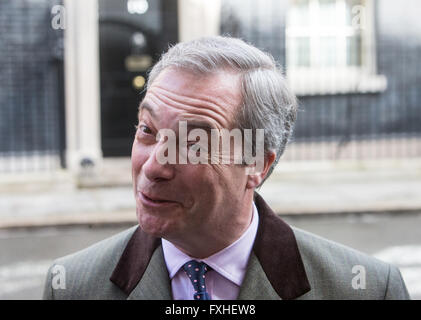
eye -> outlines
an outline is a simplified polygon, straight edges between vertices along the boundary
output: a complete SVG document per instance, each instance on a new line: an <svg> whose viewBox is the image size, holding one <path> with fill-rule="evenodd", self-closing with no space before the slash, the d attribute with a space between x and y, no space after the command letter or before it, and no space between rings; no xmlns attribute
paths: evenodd
<svg viewBox="0 0 421 320"><path fill-rule="evenodd" d="M143 124L139 124L141 125L136 126L136 130L140 130L143 134L153 134L153 131L147 126Z"/></svg>
<svg viewBox="0 0 421 320"><path fill-rule="evenodd" d="M145 125L141 125L140 128L143 133L148 134L152 134L152 130L148 127Z"/></svg>
<svg viewBox="0 0 421 320"><path fill-rule="evenodd" d="M194 152L199 152L197 151L201 150L201 152L206 153L207 151L207 150L206 146L198 141L192 141L187 143L187 147Z"/></svg>
<svg viewBox="0 0 421 320"><path fill-rule="evenodd" d="M191 144L188 144L188 146L191 150L195 152L199 151L200 147L201 146L197 143L195 142Z"/></svg>

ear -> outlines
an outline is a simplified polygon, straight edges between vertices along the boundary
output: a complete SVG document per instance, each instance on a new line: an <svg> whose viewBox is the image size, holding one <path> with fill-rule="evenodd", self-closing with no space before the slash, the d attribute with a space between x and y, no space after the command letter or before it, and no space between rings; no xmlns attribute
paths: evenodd
<svg viewBox="0 0 421 320"><path fill-rule="evenodd" d="M255 166L253 167L248 167L246 168L247 180L246 188L251 189L253 189L260 185L260 184L265 178L270 168L274 162L276 158L276 153L274 150L270 150L265 156L263 169L259 172L254 172Z"/></svg>

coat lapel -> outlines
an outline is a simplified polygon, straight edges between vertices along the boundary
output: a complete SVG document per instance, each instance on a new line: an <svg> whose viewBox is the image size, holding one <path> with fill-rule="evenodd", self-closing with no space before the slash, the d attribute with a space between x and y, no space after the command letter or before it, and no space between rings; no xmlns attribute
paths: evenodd
<svg viewBox="0 0 421 320"><path fill-rule="evenodd" d="M171 286L170 281L163 254L162 246L159 246L155 251L152 256L150 262L137 286L133 290L128 297L128 300L172 300Z"/></svg>
<svg viewBox="0 0 421 320"><path fill-rule="evenodd" d="M245 276L239 293L238 300L277 300L281 299L272 286L265 273L255 254L252 251L249 261L247 271Z"/></svg>
<svg viewBox="0 0 421 320"><path fill-rule="evenodd" d="M125 248L121 257L110 278L111 281L127 294L128 299L172 299L170 281L163 255L161 243L161 239L150 236L144 232L138 226Z"/></svg>
<svg viewBox="0 0 421 320"><path fill-rule="evenodd" d="M248 285L251 289L266 286L268 280L272 287L279 297L283 299L295 299L311 290L310 286L296 240L294 233L290 226L275 214L259 194L255 193L254 200L259 213L259 225L253 249L257 262L250 258L248 276L260 278L264 282L260 285L253 280L254 286ZM267 298L271 298L271 293Z"/></svg>

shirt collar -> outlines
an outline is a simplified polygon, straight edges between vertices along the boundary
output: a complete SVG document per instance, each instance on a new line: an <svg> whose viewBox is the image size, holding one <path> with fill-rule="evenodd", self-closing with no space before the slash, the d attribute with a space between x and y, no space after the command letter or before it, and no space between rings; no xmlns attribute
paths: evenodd
<svg viewBox="0 0 421 320"><path fill-rule="evenodd" d="M197 261L204 262L210 266L214 270L240 287L246 272L247 265L257 232L259 221L259 217L257 209L253 201L253 209L252 222L244 233L233 243L227 247L207 258L203 259L196 259ZM166 265L171 279L175 276L182 266L187 262L194 259L181 251L170 242L162 238L162 244Z"/></svg>

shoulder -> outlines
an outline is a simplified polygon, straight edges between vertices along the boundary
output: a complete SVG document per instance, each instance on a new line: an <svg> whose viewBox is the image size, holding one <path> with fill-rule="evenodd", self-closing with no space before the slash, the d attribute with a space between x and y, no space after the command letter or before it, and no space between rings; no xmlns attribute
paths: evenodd
<svg viewBox="0 0 421 320"><path fill-rule="evenodd" d="M384 262L359 251L349 247L297 228L292 227L300 252L303 258L314 262L318 261L326 266L334 266L338 267L353 264L362 264L368 267L376 267L380 273L387 273L388 271L389 265Z"/></svg>
<svg viewBox="0 0 421 320"><path fill-rule="evenodd" d="M117 289L109 280L113 270L117 264L122 253L127 244L137 227L137 225L75 253L59 258L54 261L48 272L44 292L44 298L49 299L89 299L104 298L108 295L115 296L119 296ZM51 286L54 276L58 272L62 272L64 284L64 288L53 290Z"/></svg>
<svg viewBox="0 0 421 320"><path fill-rule="evenodd" d="M292 227L312 290L304 296L305 298L326 299L384 299L391 295L396 298L408 298L405 286L399 272L398 268L354 249L297 228ZM392 287L396 287L392 293L390 291Z"/></svg>
<svg viewBox="0 0 421 320"><path fill-rule="evenodd" d="M121 254L137 227L136 225L115 235L94 244L84 249L69 255L56 259L55 263L60 264L69 268L88 267L95 267L95 265L102 266L105 264L116 264Z"/></svg>

